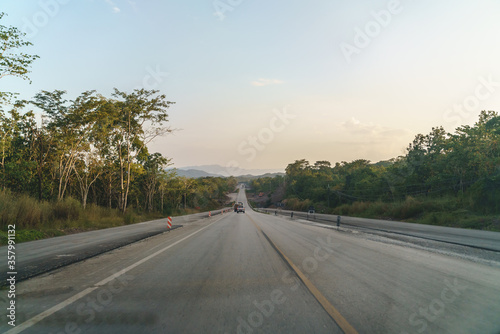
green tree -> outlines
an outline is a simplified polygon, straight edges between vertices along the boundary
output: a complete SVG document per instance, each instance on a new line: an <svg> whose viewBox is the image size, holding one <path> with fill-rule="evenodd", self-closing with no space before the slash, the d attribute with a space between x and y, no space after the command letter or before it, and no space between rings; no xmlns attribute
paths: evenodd
<svg viewBox="0 0 500 334"><path fill-rule="evenodd" d="M184 202L183 208L186 209L187 205L187 199L188 195L194 194L196 192L195 185L195 180L190 178L182 177L180 177L180 181L182 185L182 191Z"/></svg>
<svg viewBox="0 0 500 334"><path fill-rule="evenodd" d="M22 32L16 27L7 27L0 24L0 78L7 76L15 76L29 81L28 73L30 73L30 69L33 62L39 57L35 55L30 55L19 51L19 49L32 45L32 43L23 39L26 34ZM0 98L2 99L12 93L9 92L0 92ZM7 14L0 12L0 20Z"/></svg>
<svg viewBox="0 0 500 334"><path fill-rule="evenodd" d="M158 91L154 90L137 89L129 94L116 89L112 96L118 100L112 101L114 113L114 122L113 131L111 137L118 154L120 185L120 197L119 201L120 209L124 212L126 211L131 182L131 168L139 154L147 154L147 145L158 136L162 136L173 131L164 123L168 122L168 117L167 110L173 102L167 101L165 95L157 95Z"/></svg>
<svg viewBox="0 0 500 334"><path fill-rule="evenodd" d="M87 91L83 93L73 101L68 101L63 98L65 91L57 90L51 92L43 91L34 96L32 103L44 111L47 115L49 119L47 128L57 145L52 146L57 157L56 172L58 180L58 193L57 198L59 201L63 199L70 180L75 169L75 165L79 157L90 150L90 141L99 121L99 111L104 101L101 97L96 95L95 91Z"/></svg>
<svg viewBox="0 0 500 334"><path fill-rule="evenodd" d="M173 181L176 177L175 170L163 170L160 174L158 178L158 189L160 196L160 204L159 208L161 213L165 213L165 209L164 206L166 197L168 196L169 188L173 190L174 189L173 185ZM175 207L175 199L174 201L175 196L172 196L171 205L170 207Z"/></svg>
<svg viewBox="0 0 500 334"><path fill-rule="evenodd" d="M143 162L144 171L143 184L146 197L146 208L149 212L153 211L154 207L154 198L160 184L160 180L165 173L166 175L165 168L169 166L171 160L164 157L159 153L152 154L148 154Z"/></svg>
<svg viewBox="0 0 500 334"><path fill-rule="evenodd" d="M76 177L80 191L81 199L83 208L85 209L87 204L88 195L91 187L97 180L104 171L104 163L96 150L91 149L88 151L82 151L77 154L77 159L73 167L74 174Z"/></svg>
<svg viewBox="0 0 500 334"><path fill-rule="evenodd" d="M26 105L26 101L17 101L10 110L7 117L4 113L0 113L0 156L1 176L2 190L7 186L17 191L28 190L33 178L33 168L34 164L33 159L33 135L35 132L36 124L32 110L23 114L23 110Z"/></svg>

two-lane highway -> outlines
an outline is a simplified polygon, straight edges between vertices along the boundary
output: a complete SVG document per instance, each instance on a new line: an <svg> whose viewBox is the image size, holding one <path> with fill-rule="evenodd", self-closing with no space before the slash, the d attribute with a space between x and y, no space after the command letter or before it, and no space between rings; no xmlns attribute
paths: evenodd
<svg viewBox="0 0 500 334"><path fill-rule="evenodd" d="M287 282L282 281L281 274L287 271L287 267L262 234L258 231L245 214L231 213L191 224L162 236L158 236L67 267L50 274L35 278L19 284L18 304L18 325L12 333L22 329L24 333L235 333L267 332L272 333L289 332L342 333L338 327L304 286L290 294Z"/></svg>
<svg viewBox="0 0 500 334"><path fill-rule="evenodd" d="M17 284L17 327L11 328L3 321L0 330L12 333L315 333L419 333L428 332L451 333L500 333L500 268L415 249L368 240L359 235L316 227L288 219L254 212L247 207L246 214L230 213L191 223L171 232L156 236ZM237 198L246 204L244 191Z"/></svg>

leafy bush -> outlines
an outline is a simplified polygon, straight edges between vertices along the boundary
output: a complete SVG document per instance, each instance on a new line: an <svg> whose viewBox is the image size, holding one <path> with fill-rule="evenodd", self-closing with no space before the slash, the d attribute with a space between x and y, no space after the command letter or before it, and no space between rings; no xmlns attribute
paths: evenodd
<svg viewBox="0 0 500 334"><path fill-rule="evenodd" d="M132 224L136 222L136 217L133 213L129 211L124 216L124 223L127 225Z"/></svg>
<svg viewBox="0 0 500 334"><path fill-rule="evenodd" d="M56 202L53 208L53 218L61 220L77 220L80 216L82 209L80 202L72 198L66 198L61 201Z"/></svg>

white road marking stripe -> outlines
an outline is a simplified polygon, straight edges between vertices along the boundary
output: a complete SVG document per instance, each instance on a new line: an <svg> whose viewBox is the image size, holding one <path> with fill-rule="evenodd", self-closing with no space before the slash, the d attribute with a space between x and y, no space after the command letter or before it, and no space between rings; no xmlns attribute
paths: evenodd
<svg viewBox="0 0 500 334"><path fill-rule="evenodd" d="M19 333L33 326L39 322L55 313L78 300L89 294L95 290L131 270L183 241L204 230L216 223L219 219L185 237L162 249L150 255L120 271L97 283L92 287L86 289L60 303L17 326L4 333L6 334L14 334Z"/></svg>

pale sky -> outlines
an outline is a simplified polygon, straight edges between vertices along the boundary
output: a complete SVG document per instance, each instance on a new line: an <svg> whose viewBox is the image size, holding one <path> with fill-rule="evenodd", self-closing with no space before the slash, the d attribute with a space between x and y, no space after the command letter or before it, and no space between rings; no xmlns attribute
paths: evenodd
<svg viewBox="0 0 500 334"><path fill-rule="evenodd" d="M236 165L242 168L282 169L296 160L304 158L310 161L327 160L333 163L357 159L384 160L401 155L417 133L429 133L432 127L442 125L450 132L461 124L474 124L481 109L500 111L500 0L453 1L417 0L385 1L208 0L148 1L92 0L3 0L0 9L8 14L0 24L20 27L34 45L29 52L40 56L31 72L32 84L17 78L3 78L0 82L0 90L19 92L22 98L30 98L41 90L64 89L70 98L92 88L109 97L114 87L126 92L136 88L158 89L176 104L169 109L170 127L180 129L173 134L157 140L149 149L173 159L176 167L213 164Z"/></svg>

